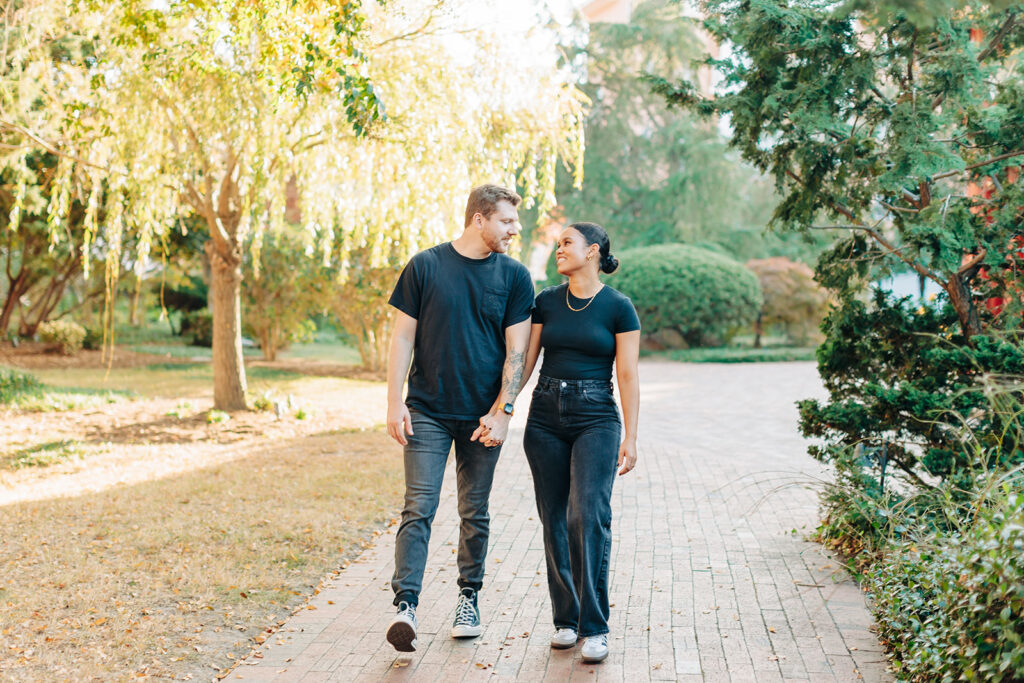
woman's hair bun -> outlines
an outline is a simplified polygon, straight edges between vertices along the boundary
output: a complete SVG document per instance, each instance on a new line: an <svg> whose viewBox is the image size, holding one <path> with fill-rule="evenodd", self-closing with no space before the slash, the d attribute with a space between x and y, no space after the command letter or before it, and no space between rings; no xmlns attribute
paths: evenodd
<svg viewBox="0 0 1024 683"><path fill-rule="evenodd" d="M602 259L601 268L602 272L609 274L614 273L617 269L619 265L618 259L610 253L607 253Z"/></svg>

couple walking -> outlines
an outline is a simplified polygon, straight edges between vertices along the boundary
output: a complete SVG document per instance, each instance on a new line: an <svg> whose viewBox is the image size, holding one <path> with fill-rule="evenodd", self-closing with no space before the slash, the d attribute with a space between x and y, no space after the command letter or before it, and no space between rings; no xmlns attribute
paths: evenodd
<svg viewBox="0 0 1024 683"><path fill-rule="evenodd" d="M570 648L583 638L582 658L594 663L608 656L608 581L611 538L611 494L615 475L628 473L635 465L639 394L637 372L640 324L630 299L600 282L599 272L612 273L617 268L605 230L592 222L572 224L559 235L556 256L558 271L569 283L545 289L536 298L527 268L504 253L518 232L518 194L495 184L474 187L467 202L464 233L458 238L415 255L405 267L389 301L398 311L388 364L388 433L404 447L406 494L395 550L394 603L399 609L387 632L387 639L398 651L415 651L418 603L427 555L431 524L438 506L446 460L454 443L460 535L457 559L460 592L451 634L458 639L482 634L478 597L483 581L489 530L488 504L494 471L519 391L529 378L543 348L544 358L524 433L524 448L531 469L545 546L547 577L553 612L552 648ZM615 362L625 420L625 438L610 379ZM408 375L408 392L403 401L402 390Z"/></svg>

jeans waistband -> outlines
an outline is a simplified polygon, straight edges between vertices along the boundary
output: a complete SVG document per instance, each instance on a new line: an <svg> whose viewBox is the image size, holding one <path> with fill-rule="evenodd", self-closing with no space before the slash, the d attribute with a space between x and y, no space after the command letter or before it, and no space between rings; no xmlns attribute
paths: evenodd
<svg viewBox="0 0 1024 683"><path fill-rule="evenodd" d="M605 389L611 391L613 387L611 380L585 379L566 379L556 378L540 375L537 382L538 386L547 388L554 387L569 388L581 390L584 389Z"/></svg>

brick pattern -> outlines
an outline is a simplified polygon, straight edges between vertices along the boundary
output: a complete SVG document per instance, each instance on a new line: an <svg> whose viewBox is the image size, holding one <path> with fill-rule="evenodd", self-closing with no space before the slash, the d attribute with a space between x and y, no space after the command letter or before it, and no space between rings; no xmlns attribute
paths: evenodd
<svg viewBox="0 0 1024 683"><path fill-rule="evenodd" d="M348 567L276 636L228 677L250 681L662 681L890 681L861 591L822 547L802 539L818 524L816 486L828 473L805 454L805 444L796 431L795 400L824 395L813 364L695 365L643 362L639 469L615 482L609 657L599 665L582 664L577 649L552 650L547 643L553 630L544 574L543 543L535 508L530 473L520 446L529 392L525 392L498 470L491 502L492 526L486 583L479 600L485 631L479 639L455 641L448 634L457 597L455 557L458 533L452 466L449 470L435 524L420 605L418 651L410 655L395 652L382 637L393 614L389 581L393 566L394 527Z"/></svg>

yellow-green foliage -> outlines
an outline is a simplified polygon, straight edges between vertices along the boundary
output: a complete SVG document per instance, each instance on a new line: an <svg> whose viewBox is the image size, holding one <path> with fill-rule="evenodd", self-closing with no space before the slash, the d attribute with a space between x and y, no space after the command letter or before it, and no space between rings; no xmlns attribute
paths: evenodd
<svg viewBox="0 0 1024 683"><path fill-rule="evenodd" d="M86 330L80 325L71 321L57 320L42 323L37 330L41 341L49 343L56 344L64 355L73 355L82 349L86 334Z"/></svg>

